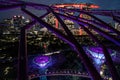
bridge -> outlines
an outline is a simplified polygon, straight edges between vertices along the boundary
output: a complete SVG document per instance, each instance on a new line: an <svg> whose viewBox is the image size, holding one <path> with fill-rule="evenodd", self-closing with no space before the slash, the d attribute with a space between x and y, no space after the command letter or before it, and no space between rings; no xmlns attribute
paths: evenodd
<svg viewBox="0 0 120 80"><path fill-rule="evenodd" d="M120 38L120 32L101 19L95 16L96 14L99 15L106 16L111 18L116 22L120 23L120 10L99 10L93 11L95 10L90 11L82 10L81 8L79 9L72 9L64 7L48 6L49 5L40 4L29 2L20 1L12 0L7 0L3 1L0 1L0 11L5 10L17 8L21 8L21 11L30 16L34 20L32 21L23 27L21 29L20 43L18 61L19 66L18 67L18 80L28 80L27 69L27 48L26 41L26 30L34 26L31 25L33 25L37 22L41 23L39 24L45 27L53 33L57 35L56 36L71 46L75 52L76 52L88 71L90 75L93 80L102 80L101 76L100 75L93 64L90 60L88 55L86 53L83 48L75 38L71 31L69 30L67 26L64 22L63 19L67 19L73 21L73 22L78 24L80 28L81 28L87 33L90 38L98 44L103 50L104 55L106 60L107 66L108 64L109 71L111 75L113 80L120 80L120 78L114 65L109 52L106 46L102 43L99 40L88 28L88 27L93 30L98 34L102 36L108 40L112 42L117 46L120 47L120 40L117 38ZM65 33L65 34L63 33L58 29L49 24L43 20L49 13L53 14L58 21L55 22L57 23L59 22ZM28 8L28 7L32 7L37 10L45 10L45 14L44 14L40 16L39 17L33 14ZM81 15L79 14L84 14L89 16L93 19L91 20L90 20L80 17ZM106 30L114 32L114 34L117 36L114 36L106 32ZM77 13L80 15L68 14L70 12ZM66 12L68 12L67 14L66 16ZM92 7L94 7L93 5ZM57 27L57 24L56 25Z"/></svg>
<svg viewBox="0 0 120 80"><path fill-rule="evenodd" d="M42 74L33 72L33 73L29 75L29 80L39 77L44 76L75 76L87 78L90 78L89 74L85 72L81 72L76 70L56 70L54 71L46 71L45 74Z"/></svg>
<svg viewBox="0 0 120 80"><path fill-rule="evenodd" d="M50 71L46 71L45 74L42 74L34 72L30 74L29 75L29 80L31 80L39 77L46 76L73 76L82 77L88 79L90 79L91 78L89 74L87 72L83 72L76 70L72 70L68 69L70 70L64 69L66 70L56 70ZM105 80L109 80L109 77L104 76L103 80L104 79Z"/></svg>

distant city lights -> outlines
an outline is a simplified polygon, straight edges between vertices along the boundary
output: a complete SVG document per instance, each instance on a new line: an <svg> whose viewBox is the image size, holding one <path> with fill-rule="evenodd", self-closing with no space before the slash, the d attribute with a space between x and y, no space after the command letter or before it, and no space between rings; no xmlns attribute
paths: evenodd
<svg viewBox="0 0 120 80"><path fill-rule="evenodd" d="M14 15L13 17L14 19L19 18L25 19L25 17L21 15Z"/></svg>
<svg viewBox="0 0 120 80"><path fill-rule="evenodd" d="M24 22L29 23L31 21L28 19Z"/></svg>
<svg viewBox="0 0 120 80"><path fill-rule="evenodd" d="M12 17L16 18L16 14L15 16Z"/></svg>
<svg viewBox="0 0 120 80"><path fill-rule="evenodd" d="M21 17L19 14L18 17Z"/></svg>

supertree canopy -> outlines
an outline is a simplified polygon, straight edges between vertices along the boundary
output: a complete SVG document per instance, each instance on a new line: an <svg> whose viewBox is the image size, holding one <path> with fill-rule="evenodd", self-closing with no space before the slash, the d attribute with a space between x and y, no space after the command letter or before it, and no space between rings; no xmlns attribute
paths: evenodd
<svg viewBox="0 0 120 80"><path fill-rule="evenodd" d="M38 56L34 58L33 61L34 63L40 67L44 67L49 63L51 58L49 57L51 56Z"/></svg>
<svg viewBox="0 0 120 80"><path fill-rule="evenodd" d="M94 60L97 65L100 65L104 63L105 61L105 57L103 51L104 50L100 47L87 47L83 48L85 49L87 54ZM109 52L113 60L114 60L114 58L118 52L114 50L110 49L108 49Z"/></svg>

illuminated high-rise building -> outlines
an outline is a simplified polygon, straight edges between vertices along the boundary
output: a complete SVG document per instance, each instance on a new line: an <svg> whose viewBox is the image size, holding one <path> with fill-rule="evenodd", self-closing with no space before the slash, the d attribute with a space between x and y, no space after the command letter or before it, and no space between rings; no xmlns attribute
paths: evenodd
<svg viewBox="0 0 120 80"><path fill-rule="evenodd" d="M12 20L13 18L13 23L16 30L18 30L25 25L25 21L24 16L18 15L17 15L13 16Z"/></svg>

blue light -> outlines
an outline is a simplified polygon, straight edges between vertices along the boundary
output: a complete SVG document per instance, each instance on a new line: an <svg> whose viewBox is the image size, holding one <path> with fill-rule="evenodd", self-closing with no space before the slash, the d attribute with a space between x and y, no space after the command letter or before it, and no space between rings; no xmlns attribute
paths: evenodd
<svg viewBox="0 0 120 80"><path fill-rule="evenodd" d="M97 58L94 58L94 60L97 65L102 65L100 64L104 63L104 60L101 60Z"/></svg>
<svg viewBox="0 0 120 80"><path fill-rule="evenodd" d="M86 47L84 48L86 52L93 60L97 65L100 65L105 62L105 58L102 48L98 47ZM109 49L108 50L109 52L112 57L116 55L116 51Z"/></svg>

